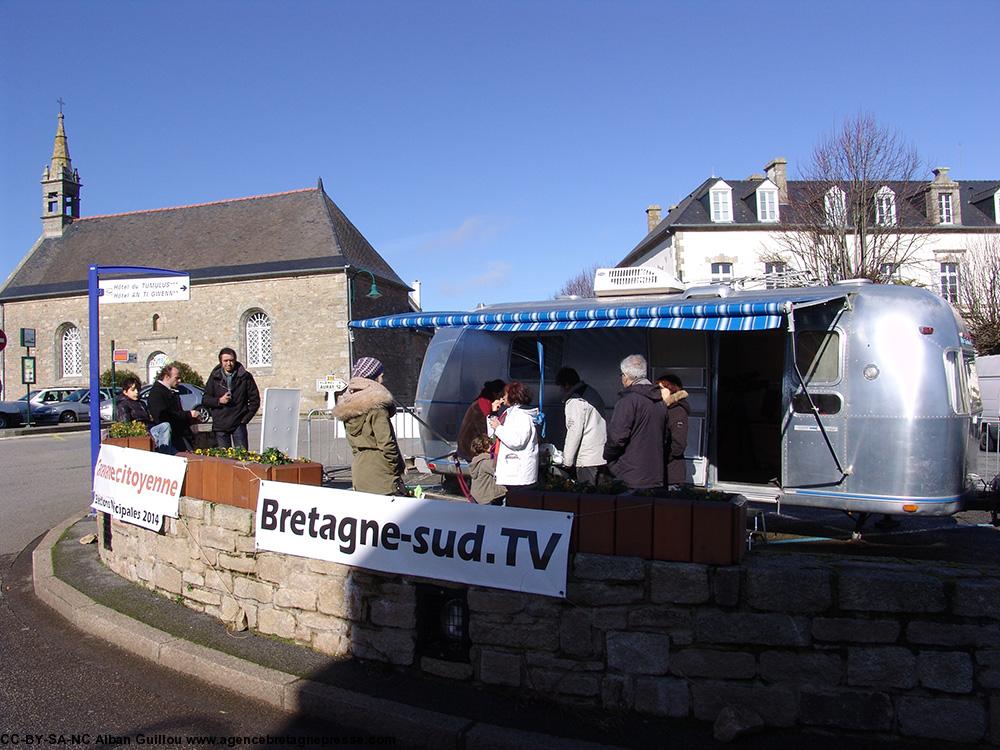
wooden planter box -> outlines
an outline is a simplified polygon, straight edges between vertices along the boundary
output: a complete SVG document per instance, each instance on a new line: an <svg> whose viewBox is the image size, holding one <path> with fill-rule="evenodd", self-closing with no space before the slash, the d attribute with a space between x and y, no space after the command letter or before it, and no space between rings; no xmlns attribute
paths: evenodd
<svg viewBox="0 0 1000 750"><path fill-rule="evenodd" d="M570 552L639 557L645 559L724 565L738 564L745 553L746 500L737 494L727 501L701 499L618 496L512 489L507 498L508 507L550 510L575 513Z"/></svg>
<svg viewBox="0 0 1000 750"><path fill-rule="evenodd" d="M231 505L252 510L256 510L258 485L261 480L267 480L318 486L322 484L322 465L314 462L306 462L274 466L199 455L191 453L178 453L188 461L182 495L217 503Z"/></svg>
<svg viewBox="0 0 1000 750"><path fill-rule="evenodd" d="M153 451L153 439L148 435L140 437L121 437L117 438L109 437L104 440L103 443L120 447L149 451Z"/></svg>

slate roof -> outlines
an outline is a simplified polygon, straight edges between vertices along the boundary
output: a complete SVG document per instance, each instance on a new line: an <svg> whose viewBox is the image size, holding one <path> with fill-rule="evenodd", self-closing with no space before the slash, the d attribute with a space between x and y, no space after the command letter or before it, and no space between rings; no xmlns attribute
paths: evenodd
<svg viewBox="0 0 1000 750"><path fill-rule="evenodd" d="M782 203L779 210L780 224L758 222L756 211L756 189L765 180L732 180L711 176L675 206L619 263L619 267L629 265L663 241L666 236L679 229L698 229L725 230L734 228L745 229L793 228L796 224L793 207L796 197L810 194L818 183L791 179L787 183L791 205ZM1000 187L998 180L966 180L959 182L962 224L942 227L945 231L966 229L972 227L993 227L1000 231L1000 226L993 215L989 200ZM897 193L897 213L903 226L925 226L924 193L931 183L927 182L890 182L884 183ZM722 223L712 222L710 217L709 188L722 179L732 190L733 221ZM938 226L928 227L924 228L937 230Z"/></svg>
<svg viewBox="0 0 1000 750"><path fill-rule="evenodd" d="M0 293L0 302L86 292L88 267L93 263L108 266L134 265L188 271L193 282L236 278L275 277L341 269L348 264L370 270L381 280L409 288L324 191L321 182L314 188L196 205L81 218L66 227L62 236L41 239L10 277Z"/></svg>

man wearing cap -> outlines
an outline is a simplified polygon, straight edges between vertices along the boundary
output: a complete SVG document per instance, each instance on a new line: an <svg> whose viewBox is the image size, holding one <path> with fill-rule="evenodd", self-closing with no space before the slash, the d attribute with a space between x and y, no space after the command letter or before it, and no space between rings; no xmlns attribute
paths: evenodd
<svg viewBox="0 0 1000 750"><path fill-rule="evenodd" d="M339 399L333 413L335 417L343 421L352 453L352 480L355 491L384 495L407 494L402 479L405 467L390 419L395 412L393 395L383 386L384 367L380 361L372 357L362 357L355 363L347 390Z"/></svg>

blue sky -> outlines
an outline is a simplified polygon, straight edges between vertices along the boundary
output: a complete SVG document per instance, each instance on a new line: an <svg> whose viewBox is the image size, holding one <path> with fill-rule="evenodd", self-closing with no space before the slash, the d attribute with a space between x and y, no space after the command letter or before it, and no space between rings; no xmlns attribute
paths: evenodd
<svg viewBox="0 0 1000 750"><path fill-rule="evenodd" d="M322 176L327 192L404 279L423 281L425 309L468 309L479 303L546 298L578 271L594 263L615 264L646 234L645 206L676 203L711 173L742 180L776 155L786 156L793 178L819 138L862 109L913 141L928 166L945 165L958 180L1000 178L1000 102L994 73L1000 1L954 2L492 2L81 2L0 0L0 280L12 271L40 233L40 173L51 154L59 97L64 99L71 156L83 179L83 215L141 210L310 187Z"/></svg>

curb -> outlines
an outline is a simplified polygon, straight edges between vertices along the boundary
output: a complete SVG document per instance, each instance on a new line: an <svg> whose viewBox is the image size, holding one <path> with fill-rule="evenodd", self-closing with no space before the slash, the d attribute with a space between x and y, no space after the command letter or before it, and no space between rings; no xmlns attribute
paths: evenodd
<svg viewBox="0 0 1000 750"><path fill-rule="evenodd" d="M415 707L288 674L181 639L99 604L54 575L52 549L65 531L85 516L78 513L54 527L46 534L32 554L33 586L37 597L80 630L164 667L272 706L289 713L302 713L376 734L389 735L404 743L437 748L500 750L615 750L612 746L515 729Z"/></svg>
<svg viewBox="0 0 1000 750"><path fill-rule="evenodd" d="M82 432L89 431L89 422L78 422L74 423L65 423L57 425L31 426L33 427L21 426L0 429L0 437L14 437L38 435Z"/></svg>

